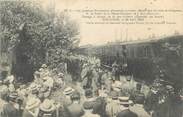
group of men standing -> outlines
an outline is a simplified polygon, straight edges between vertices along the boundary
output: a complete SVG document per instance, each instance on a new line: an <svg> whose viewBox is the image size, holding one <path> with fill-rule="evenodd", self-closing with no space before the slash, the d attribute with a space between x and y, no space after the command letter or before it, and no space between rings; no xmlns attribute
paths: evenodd
<svg viewBox="0 0 183 117"><path fill-rule="evenodd" d="M16 84L10 83L8 86L2 83L1 93L1 98L0 113L1 117L138 117L136 113L131 111L130 108L133 104L133 101L131 101L130 95L121 95L121 90L122 85L119 76L115 73L116 67L114 64L112 74L110 70L104 69L99 65L91 64L87 64L83 65L82 82L80 86L79 86L82 90L70 85L65 80L67 75L54 70L50 70L46 64L43 64L39 70L34 73L34 81L29 84L25 85L14 86L14 90L10 90L11 86L10 84L14 85ZM62 98L55 100L52 97L55 95L56 89L59 94Z"/></svg>

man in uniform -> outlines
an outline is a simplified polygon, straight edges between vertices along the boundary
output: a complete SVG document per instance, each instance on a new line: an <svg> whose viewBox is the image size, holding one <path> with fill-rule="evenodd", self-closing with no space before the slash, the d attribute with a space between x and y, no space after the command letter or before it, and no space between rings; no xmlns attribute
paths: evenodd
<svg viewBox="0 0 183 117"><path fill-rule="evenodd" d="M90 67L86 74L83 78L87 78L87 82L85 87L84 85L84 88L91 88L92 86L92 85L93 71L91 67Z"/></svg>
<svg viewBox="0 0 183 117"><path fill-rule="evenodd" d="M120 80L119 67L116 61L112 64L112 68L113 80L121 81Z"/></svg>

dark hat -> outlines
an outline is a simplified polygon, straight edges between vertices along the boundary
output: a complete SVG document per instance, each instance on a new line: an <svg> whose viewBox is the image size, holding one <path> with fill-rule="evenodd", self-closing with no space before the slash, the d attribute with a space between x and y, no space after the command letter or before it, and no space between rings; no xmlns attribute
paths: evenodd
<svg viewBox="0 0 183 117"><path fill-rule="evenodd" d="M85 97L89 98L92 97L93 97L93 93L91 89L87 89L86 91L85 89Z"/></svg>
<svg viewBox="0 0 183 117"><path fill-rule="evenodd" d="M76 91L74 91L71 96L71 100L79 100L80 98L80 93Z"/></svg>
<svg viewBox="0 0 183 117"><path fill-rule="evenodd" d="M88 110L93 109L94 102L90 101L86 102L84 102L83 107L84 109Z"/></svg>

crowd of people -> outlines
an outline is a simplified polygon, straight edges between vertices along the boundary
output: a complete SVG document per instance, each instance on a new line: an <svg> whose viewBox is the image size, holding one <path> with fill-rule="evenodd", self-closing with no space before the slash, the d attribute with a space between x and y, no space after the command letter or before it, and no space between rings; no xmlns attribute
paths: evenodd
<svg viewBox="0 0 183 117"><path fill-rule="evenodd" d="M68 74L57 69L51 69L44 63L39 70L35 71L34 76L34 80L27 84L17 84L13 75L10 75L5 79L0 82L0 117L148 117L152 116L152 112L148 114L145 110L143 106L145 104L147 105L151 103L155 104L153 99L146 100L146 94L143 90L144 86L141 85L141 83L137 83L132 82L133 78L132 76L120 76L117 71L117 63L113 63L111 70L107 68L101 66L100 61L97 59L93 58L88 60L82 64L81 79L79 85L72 82L68 81ZM153 88L148 89L148 94L150 91L152 95L156 95L158 90ZM141 112L135 112L132 108L136 105L141 106L137 108L138 111L141 107ZM155 102L163 103L165 100L164 96ZM169 86L167 86L170 91L173 89ZM146 113L141 116L142 113Z"/></svg>

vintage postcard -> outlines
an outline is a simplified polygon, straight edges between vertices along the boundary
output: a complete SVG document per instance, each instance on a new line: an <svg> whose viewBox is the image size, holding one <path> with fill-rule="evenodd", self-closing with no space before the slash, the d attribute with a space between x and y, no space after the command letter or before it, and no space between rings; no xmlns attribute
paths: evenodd
<svg viewBox="0 0 183 117"><path fill-rule="evenodd" d="M0 117L183 117L183 0L0 0Z"/></svg>

